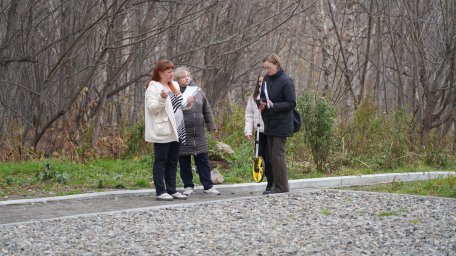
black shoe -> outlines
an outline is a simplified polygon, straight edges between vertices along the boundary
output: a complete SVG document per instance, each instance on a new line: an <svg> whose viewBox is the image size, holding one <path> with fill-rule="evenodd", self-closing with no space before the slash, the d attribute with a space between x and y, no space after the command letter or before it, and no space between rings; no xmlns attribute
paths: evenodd
<svg viewBox="0 0 456 256"><path fill-rule="evenodd" d="M277 189L273 189L272 192L272 194L287 193L290 191L282 191Z"/></svg>
<svg viewBox="0 0 456 256"><path fill-rule="evenodd" d="M263 195L272 194L274 190L275 189L271 186L272 187L268 187L270 186L266 187L266 189L263 193Z"/></svg>

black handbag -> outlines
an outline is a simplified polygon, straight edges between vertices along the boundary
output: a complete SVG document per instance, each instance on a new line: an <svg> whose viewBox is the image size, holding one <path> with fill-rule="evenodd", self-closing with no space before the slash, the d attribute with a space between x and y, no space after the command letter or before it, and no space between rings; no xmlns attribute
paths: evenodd
<svg viewBox="0 0 456 256"><path fill-rule="evenodd" d="M298 132L301 128L302 124L302 117L300 113L294 107L293 112L293 131L294 133Z"/></svg>

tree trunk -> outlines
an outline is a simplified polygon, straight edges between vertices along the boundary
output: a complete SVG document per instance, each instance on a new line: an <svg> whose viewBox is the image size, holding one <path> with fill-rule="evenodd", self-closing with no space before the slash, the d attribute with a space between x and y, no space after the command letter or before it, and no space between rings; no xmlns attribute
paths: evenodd
<svg viewBox="0 0 456 256"><path fill-rule="evenodd" d="M370 3L369 11L368 16L369 14L367 29L366 47L364 57L364 61L362 66L362 70L360 76L360 91L358 97L358 103L359 101L360 103L364 96L365 81L367 74L367 70L369 62L370 51L373 21L374 0L371 0Z"/></svg>

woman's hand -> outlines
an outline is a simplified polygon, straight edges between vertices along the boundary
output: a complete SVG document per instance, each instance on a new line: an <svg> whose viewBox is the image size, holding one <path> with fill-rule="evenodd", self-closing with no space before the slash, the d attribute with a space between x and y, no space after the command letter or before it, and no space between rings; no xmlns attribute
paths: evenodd
<svg viewBox="0 0 456 256"><path fill-rule="evenodd" d="M261 112L262 111L266 108L266 103L262 101L261 100L258 106L258 108Z"/></svg>
<svg viewBox="0 0 456 256"><path fill-rule="evenodd" d="M162 90L160 94L161 97L165 99L169 96L168 95L166 91L164 90Z"/></svg>
<svg viewBox="0 0 456 256"><path fill-rule="evenodd" d="M269 108L274 108L273 103L272 101L268 100L267 99L268 104L266 104L266 102L261 101L258 107L260 111L263 111L266 107Z"/></svg>
<svg viewBox="0 0 456 256"><path fill-rule="evenodd" d="M194 96L189 96L187 99L187 104L188 106L192 106L193 102L196 102L196 97Z"/></svg>
<svg viewBox="0 0 456 256"><path fill-rule="evenodd" d="M247 135L245 136L248 141L252 141L253 137L252 135Z"/></svg>

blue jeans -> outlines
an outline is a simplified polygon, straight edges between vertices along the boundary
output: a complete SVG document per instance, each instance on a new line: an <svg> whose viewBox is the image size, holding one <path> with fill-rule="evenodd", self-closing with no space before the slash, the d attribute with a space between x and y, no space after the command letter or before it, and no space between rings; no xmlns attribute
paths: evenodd
<svg viewBox="0 0 456 256"><path fill-rule="evenodd" d="M156 195L158 196L166 192L169 194L173 194L176 193L176 182L177 166L179 155L179 142L170 142L168 143L154 143L154 150L155 158L153 166L153 179L156 191Z"/></svg>
<svg viewBox="0 0 456 256"><path fill-rule="evenodd" d="M201 184L202 184L205 190L212 188L213 186L211 179L211 172L209 163L208 158L208 153L202 153L197 155L193 155L195 161ZM194 188L193 179L193 174L191 166L191 154L186 156L179 156L180 171L180 175L182 179L185 188L189 187Z"/></svg>

